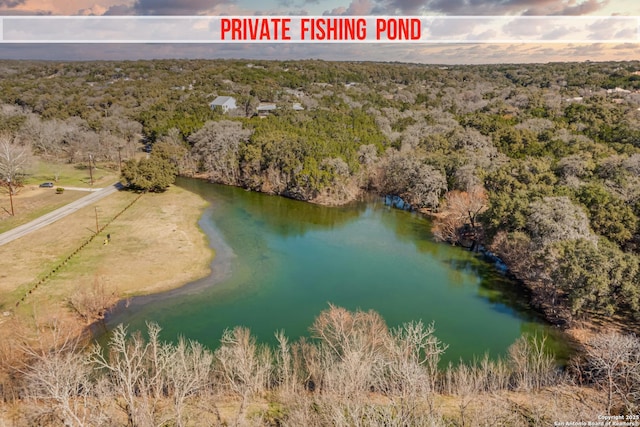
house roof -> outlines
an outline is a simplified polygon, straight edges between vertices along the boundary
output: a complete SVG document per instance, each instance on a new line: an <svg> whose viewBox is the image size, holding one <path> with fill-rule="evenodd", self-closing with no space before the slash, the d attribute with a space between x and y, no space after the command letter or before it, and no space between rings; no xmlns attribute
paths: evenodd
<svg viewBox="0 0 640 427"><path fill-rule="evenodd" d="M219 96L211 102L210 105L219 106L225 105L227 102L235 100L234 99L234 98L230 96Z"/></svg>
<svg viewBox="0 0 640 427"><path fill-rule="evenodd" d="M276 109L277 108L275 103L261 103L257 106L256 110L259 111L271 111Z"/></svg>

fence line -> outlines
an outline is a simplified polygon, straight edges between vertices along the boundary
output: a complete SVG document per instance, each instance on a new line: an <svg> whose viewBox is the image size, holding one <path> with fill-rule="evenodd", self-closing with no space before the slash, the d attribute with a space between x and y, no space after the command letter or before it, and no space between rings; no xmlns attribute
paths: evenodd
<svg viewBox="0 0 640 427"><path fill-rule="evenodd" d="M69 255L31 287L21 298L15 305L17 307L33 292L41 285L47 281L64 266L76 255L90 243L101 233L115 220L141 198L144 193L140 194L132 201L101 227Z"/></svg>

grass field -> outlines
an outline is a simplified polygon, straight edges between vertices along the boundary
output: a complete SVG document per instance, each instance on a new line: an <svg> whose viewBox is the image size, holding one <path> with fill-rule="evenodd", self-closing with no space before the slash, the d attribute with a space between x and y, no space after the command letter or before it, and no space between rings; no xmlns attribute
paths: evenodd
<svg viewBox="0 0 640 427"><path fill-rule="evenodd" d="M32 165L31 171L26 180L26 186L36 186L43 182L54 182L55 186L63 187L67 186L72 187L103 187L119 180L119 173L117 168L109 167L105 165L98 164L97 168L92 168L93 180L93 185L91 185L91 174L89 173L88 164L73 164L48 162L38 159Z"/></svg>
<svg viewBox="0 0 640 427"><path fill-rule="evenodd" d="M56 187L102 188L117 182L119 178L118 171L100 166L93 170L94 183L92 187L87 165L77 165L47 162L37 159L32 166L32 172L27 178L24 185L17 194L13 196L13 210L15 215L11 216L11 202L7 191L0 192L0 234L28 222L86 195L86 192L65 190L63 194L56 194ZM54 188L40 188L39 185L44 182L54 182Z"/></svg>
<svg viewBox="0 0 640 427"><path fill-rule="evenodd" d="M80 191L66 191L61 194L56 194L55 188L24 187L18 194L13 196L14 217L10 214L11 210L8 193L0 193L0 234L28 222L69 203L89 194L88 192Z"/></svg>
<svg viewBox="0 0 640 427"><path fill-rule="evenodd" d="M206 202L198 196L175 186L161 194L145 194L117 218L96 238L29 295L28 290L73 252L95 232L96 206L100 223L105 224L134 200L139 195L128 192L119 192L29 235L3 246L0 261L0 310L4 315L0 328L15 322L6 322L10 318L27 323L44 319L74 317L68 302L73 295L98 283L109 293L121 298L137 294L151 293L177 287L207 274L212 254L205 235L196 225ZM107 233L111 235L111 242L105 245L104 241ZM28 297L19 306L15 305L26 293Z"/></svg>

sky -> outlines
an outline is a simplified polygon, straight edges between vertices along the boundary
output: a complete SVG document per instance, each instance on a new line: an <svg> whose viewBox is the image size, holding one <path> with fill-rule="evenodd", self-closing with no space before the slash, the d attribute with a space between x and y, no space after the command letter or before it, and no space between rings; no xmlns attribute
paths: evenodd
<svg viewBox="0 0 640 427"><path fill-rule="evenodd" d="M615 44L593 43L571 44L554 43L536 44L444 44L440 45L410 44L169 44L62 44L49 45L0 43L0 59L91 60L149 59L164 58L230 58L287 60L292 59L310 59L373 61L388 61L445 64L518 63L572 61L640 60L640 42ZM194 15L215 16L234 15L263 16L267 15L320 16L382 15L387 16L546 16L640 16L640 3L636 0L505 0L492 1L468 0L263 0L259 1L245 0L0 0L0 15L8 16L19 15L124 15L145 16L168 15Z"/></svg>

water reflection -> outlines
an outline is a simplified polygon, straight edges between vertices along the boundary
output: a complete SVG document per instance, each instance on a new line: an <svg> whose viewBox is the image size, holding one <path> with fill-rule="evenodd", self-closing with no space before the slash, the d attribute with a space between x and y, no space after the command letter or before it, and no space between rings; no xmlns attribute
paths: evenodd
<svg viewBox="0 0 640 427"><path fill-rule="evenodd" d="M309 203L293 200L278 196L267 195L243 190L235 187L215 185L203 186L201 181L180 178L177 184L198 194L207 199L210 197L211 187L215 187L216 199L213 203L222 204L228 212L244 222L285 237L301 236L312 230L330 230L343 225L358 218L368 206L363 203L353 203L338 209L325 208Z"/></svg>

